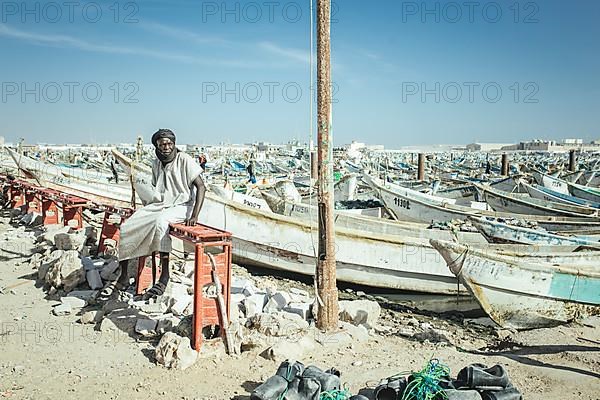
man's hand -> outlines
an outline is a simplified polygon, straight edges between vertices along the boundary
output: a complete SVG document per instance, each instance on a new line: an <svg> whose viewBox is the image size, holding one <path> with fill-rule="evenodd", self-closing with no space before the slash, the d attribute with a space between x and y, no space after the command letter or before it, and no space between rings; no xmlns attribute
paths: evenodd
<svg viewBox="0 0 600 400"><path fill-rule="evenodd" d="M185 220L185 225L188 226L195 226L197 222L197 216L193 216Z"/></svg>

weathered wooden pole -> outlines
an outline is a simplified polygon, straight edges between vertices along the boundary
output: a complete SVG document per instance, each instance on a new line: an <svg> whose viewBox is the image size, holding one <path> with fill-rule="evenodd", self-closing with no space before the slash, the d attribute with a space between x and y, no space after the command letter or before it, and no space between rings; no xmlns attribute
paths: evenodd
<svg viewBox="0 0 600 400"><path fill-rule="evenodd" d="M333 190L332 129L332 96L330 52L330 34L331 0L317 0L316 4L317 24L317 92L318 154L318 181L319 239L317 269L316 274L317 294L320 301L317 314L317 328L327 331L331 331L338 328L338 296L336 284L335 243L333 216L334 206Z"/></svg>
<svg viewBox="0 0 600 400"><path fill-rule="evenodd" d="M417 180L420 181L424 181L425 177L425 157L424 153L419 153L418 156L418 173Z"/></svg>
<svg viewBox="0 0 600 400"><path fill-rule="evenodd" d="M571 149L569 153L569 171L574 172L576 169L576 165L575 167L576 161L576 156L575 149Z"/></svg>
<svg viewBox="0 0 600 400"><path fill-rule="evenodd" d="M506 176L510 175L509 174L509 169L508 154L504 153L502 155L502 159L501 164L502 162L501 171L501 175Z"/></svg>
<svg viewBox="0 0 600 400"><path fill-rule="evenodd" d="M310 158L311 174L311 178L313 182L316 182L318 178L318 168L317 151L312 150L310 153Z"/></svg>

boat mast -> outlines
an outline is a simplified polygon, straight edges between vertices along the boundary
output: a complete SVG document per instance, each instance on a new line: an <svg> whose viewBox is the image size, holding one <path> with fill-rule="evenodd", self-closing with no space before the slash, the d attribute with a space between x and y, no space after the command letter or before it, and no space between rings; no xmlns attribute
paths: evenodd
<svg viewBox="0 0 600 400"><path fill-rule="evenodd" d="M333 190L332 135L332 112L330 38L331 0L316 0L317 24L317 89L318 177L318 202L319 246L316 276L318 296L320 300L317 315L317 328L327 331L331 331L338 328L338 297L336 281L335 244L333 214L334 207Z"/></svg>

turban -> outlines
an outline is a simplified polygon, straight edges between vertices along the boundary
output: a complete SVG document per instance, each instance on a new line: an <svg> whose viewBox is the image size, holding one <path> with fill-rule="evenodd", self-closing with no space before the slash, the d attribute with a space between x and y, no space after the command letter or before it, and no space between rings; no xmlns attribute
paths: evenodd
<svg viewBox="0 0 600 400"><path fill-rule="evenodd" d="M169 154L165 154L160 151L158 147L158 141L164 138L170 139L175 145L175 134L171 130L167 129L159 129L152 137L151 141L155 147L155 153L158 159L164 164L172 162L175 158L178 151L175 147Z"/></svg>
<svg viewBox="0 0 600 400"><path fill-rule="evenodd" d="M170 129L160 129L155 133L154 133L151 140L153 145L158 148L158 141L161 139L166 138L170 139L175 145L176 140L175 135Z"/></svg>

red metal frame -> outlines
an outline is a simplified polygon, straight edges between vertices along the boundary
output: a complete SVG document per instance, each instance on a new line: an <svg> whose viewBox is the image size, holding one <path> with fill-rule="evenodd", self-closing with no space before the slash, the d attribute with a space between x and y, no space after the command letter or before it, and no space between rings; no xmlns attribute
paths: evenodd
<svg viewBox="0 0 600 400"><path fill-rule="evenodd" d="M42 211L43 225L59 224L59 218L58 207L57 202L53 199L59 192L55 190L51 189L41 189L40 192L42 200Z"/></svg>
<svg viewBox="0 0 600 400"><path fill-rule="evenodd" d="M34 212L41 214L42 209L40 193L38 188L33 186L25 187L23 191L25 196L25 213Z"/></svg>
<svg viewBox="0 0 600 400"><path fill-rule="evenodd" d="M10 194L11 202L11 208L19 208L25 205L25 198L23 184L19 181L13 181L11 184Z"/></svg>
<svg viewBox="0 0 600 400"><path fill-rule="evenodd" d="M106 244L105 243L106 239L112 239L118 244L120 237L120 225L133 213L133 209L123 209L110 206L104 206L101 208L105 211L103 222L98 251L100 253L104 252L106 248ZM120 216L119 222L115 224L110 221L110 216L115 214Z"/></svg>
<svg viewBox="0 0 600 400"><path fill-rule="evenodd" d="M194 245L195 266L194 279L194 295L193 304L194 310L193 321L192 346L197 352L201 349L203 338L202 329L207 326L219 325L221 336L224 336L225 328L219 316L217 298L212 294L216 293L212 277L212 266L207 251L213 255L220 282L222 286L221 290L226 306L226 314L229 319L230 312L231 282L232 249L231 233L199 224L192 226L187 226L180 224L170 224L170 235ZM140 257L138 261L137 293L141 294L156 280L151 275L151 269L146 266L146 257ZM156 267L156 254L152 254L153 264Z"/></svg>

